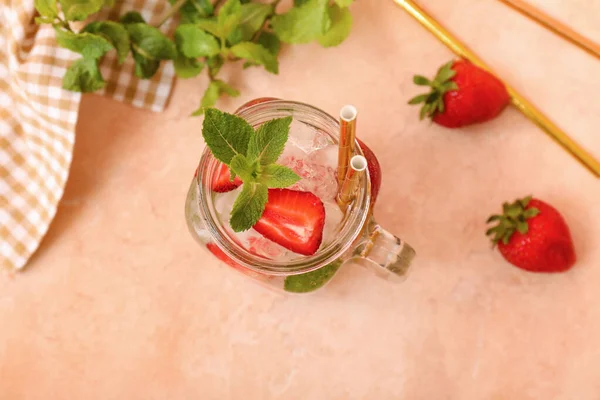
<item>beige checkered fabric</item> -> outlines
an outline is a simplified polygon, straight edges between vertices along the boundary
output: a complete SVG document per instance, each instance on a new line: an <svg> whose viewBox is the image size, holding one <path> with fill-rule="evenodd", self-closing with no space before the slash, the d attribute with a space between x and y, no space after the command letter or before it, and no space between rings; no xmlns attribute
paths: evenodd
<svg viewBox="0 0 600 400"><path fill-rule="evenodd" d="M0 268L19 269L24 266L43 238L55 214L65 186L72 157L78 111L81 95L61 89L62 78L71 62L79 56L56 45L53 29L49 26L40 27L35 24L34 0L0 0ZM102 69L107 85L102 94L135 106L160 111L166 106L174 79L172 63L165 64L152 80L141 81L133 77L134 64L131 56L123 66L118 66L115 60L107 57L103 62ZM155 22L168 6L167 0L116 1L120 5L110 13L116 14L131 10L140 11L146 20Z"/></svg>
<svg viewBox="0 0 600 400"><path fill-rule="evenodd" d="M107 83L106 87L97 93L109 96L125 103L159 112L165 108L171 93L175 77L175 72L172 62L162 63L161 67L155 76L149 80L137 79L134 74L135 64L130 55L123 65L118 65L116 54L113 50L104 58L101 68L102 73ZM127 0L125 1L116 1L115 7L99 14L99 19L105 19L118 20L119 16L131 10L139 11L147 22L156 26L160 22L161 18L170 6L167 0ZM172 28L173 18L161 27L162 31L166 33Z"/></svg>

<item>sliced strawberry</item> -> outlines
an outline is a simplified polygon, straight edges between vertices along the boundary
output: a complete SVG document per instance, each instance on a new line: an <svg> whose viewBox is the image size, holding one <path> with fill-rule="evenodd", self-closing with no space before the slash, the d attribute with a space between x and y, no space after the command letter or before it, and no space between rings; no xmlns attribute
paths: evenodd
<svg viewBox="0 0 600 400"><path fill-rule="evenodd" d="M286 189L269 189L268 200L263 215L253 228L265 237L289 250L302 255L314 255L321 245L325 220L325 208L320 199L312 193Z"/></svg>
<svg viewBox="0 0 600 400"><path fill-rule="evenodd" d="M232 183L229 168L224 163L220 163L220 164L217 168L217 170L213 176L212 186L212 190L216 192L222 193L231 191L237 188L243 183L239 177L236 177Z"/></svg>
<svg viewBox="0 0 600 400"><path fill-rule="evenodd" d="M357 139L367 161L369 174L371 182L371 200L372 204L375 204L380 190L382 178L381 169L379 162L372 150L359 139Z"/></svg>

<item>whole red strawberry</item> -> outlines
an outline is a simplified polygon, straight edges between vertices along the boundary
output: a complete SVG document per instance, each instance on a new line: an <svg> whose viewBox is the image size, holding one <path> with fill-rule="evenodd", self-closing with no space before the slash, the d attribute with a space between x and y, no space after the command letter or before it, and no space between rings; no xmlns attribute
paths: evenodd
<svg viewBox="0 0 600 400"><path fill-rule="evenodd" d="M421 110L420 118L430 117L438 124L450 128L456 128L487 121L497 117L510 102L510 97L503 83L490 73L464 60L450 61L439 69L437 75L433 81L418 75L414 77L413 82L418 85L432 87L429 93L417 96L408 102L413 105L424 103Z"/></svg>
<svg viewBox="0 0 600 400"><path fill-rule="evenodd" d="M569 229L563 218L557 210L545 202L531 197L503 205L503 214L490 217L488 223L497 222L496 226L487 231L487 235L493 236L492 241L497 245L500 252L507 261L522 269L534 272L562 272L571 268L577 260Z"/></svg>

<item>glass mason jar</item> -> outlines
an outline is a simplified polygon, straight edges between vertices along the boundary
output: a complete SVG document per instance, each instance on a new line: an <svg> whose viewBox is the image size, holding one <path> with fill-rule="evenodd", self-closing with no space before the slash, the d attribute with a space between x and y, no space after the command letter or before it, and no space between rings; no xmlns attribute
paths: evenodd
<svg viewBox="0 0 600 400"><path fill-rule="evenodd" d="M252 254L237 243L219 220L213 199L211 184L220 164L207 147L204 151L188 192L185 208L186 221L193 237L225 264L271 288L290 293L310 293L325 286L342 266L353 263L365 266L382 278L400 282L407 272L415 253L410 246L378 225L373 218L371 203L371 180L368 172L362 175L355 199L349 208L334 239L328 243L324 243L315 255L298 257L290 261L274 261ZM339 121L323 111L306 104L270 98L260 98L245 104L234 113L256 128L268 120L289 116L324 133L337 145L339 137ZM354 155L363 155L360 145L356 142Z"/></svg>

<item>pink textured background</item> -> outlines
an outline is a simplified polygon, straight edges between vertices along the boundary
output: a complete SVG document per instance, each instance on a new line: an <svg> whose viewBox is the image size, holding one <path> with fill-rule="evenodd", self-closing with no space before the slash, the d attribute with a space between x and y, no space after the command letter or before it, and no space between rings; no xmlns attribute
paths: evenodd
<svg viewBox="0 0 600 400"><path fill-rule="evenodd" d="M205 77L178 83L170 108L162 115L143 111L95 96L84 97L78 129L75 158L66 194L52 229L26 271L12 276L0 274L0 399L425 399L600 399L600 183L513 108L491 123L455 132L418 122L417 111L405 103L420 90L410 83L413 73L431 74L452 54L390 0L358 1L353 7L356 25L349 40L338 48L325 50L315 45L287 47L281 57L281 75L272 76L260 69L225 71L244 96L218 104L229 112L248 99L266 95L309 102L333 114L345 103L354 103L360 111L359 134L379 156L385 178L376 215L388 229L409 241L420 254L410 279L400 286L391 285L358 268L346 268L323 293L306 297L280 297L221 267L192 241L183 219L184 196L203 146L200 119L189 119L206 84ZM495 0L421 0L428 9L577 140L600 157L598 94L600 90L600 62L541 28ZM551 276L526 273L507 265L484 238L485 220L502 202L531 192L560 208L572 229L580 260L570 273ZM585 0L529 0L600 42L600 2Z"/></svg>

